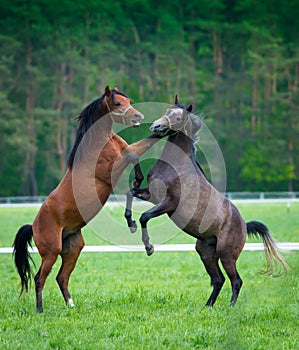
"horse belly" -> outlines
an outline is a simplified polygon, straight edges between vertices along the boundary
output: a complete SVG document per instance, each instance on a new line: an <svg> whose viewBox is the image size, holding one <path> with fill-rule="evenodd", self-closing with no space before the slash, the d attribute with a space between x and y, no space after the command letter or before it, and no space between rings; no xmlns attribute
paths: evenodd
<svg viewBox="0 0 299 350"><path fill-rule="evenodd" d="M222 221L221 217L216 211L212 211L207 208L203 206L199 208L185 205L182 207L177 209L175 212L170 215L170 219L182 230L188 234L196 238L209 238L215 236L220 229L222 225Z"/></svg>

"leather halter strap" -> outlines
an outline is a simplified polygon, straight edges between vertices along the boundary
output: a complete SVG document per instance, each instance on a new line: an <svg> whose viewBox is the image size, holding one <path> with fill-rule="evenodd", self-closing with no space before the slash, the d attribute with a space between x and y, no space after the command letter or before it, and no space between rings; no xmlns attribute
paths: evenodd
<svg viewBox="0 0 299 350"><path fill-rule="evenodd" d="M104 100L106 104L106 106L108 110L112 120L115 121L113 117L113 116L120 117L121 117L122 121L123 124L127 124L125 122L125 118L126 114L129 110L133 108L130 104L125 110L121 112L117 112L112 110L111 109L107 100L107 96L105 96Z"/></svg>
<svg viewBox="0 0 299 350"><path fill-rule="evenodd" d="M190 112L187 112L187 120L185 122L182 126L184 133L184 134L188 135L187 134L186 126L187 124L189 120L192 124L192 121L190 117ZM167 120L169 129L171 129L178 132L180 130L178 129L172 129L170 118L166 115L164 115L164 118Z"/></svg>

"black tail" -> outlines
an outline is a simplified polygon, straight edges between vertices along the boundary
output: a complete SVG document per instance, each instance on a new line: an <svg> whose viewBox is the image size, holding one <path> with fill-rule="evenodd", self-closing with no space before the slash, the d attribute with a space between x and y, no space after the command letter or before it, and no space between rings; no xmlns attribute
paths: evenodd
<svg viewBox="0 0 299 350"><path fill-rule="evenodd" d="M267 268L265 272L267 274L273 275L274 268L276 260L282 267L287 272L287 264L282 256L280 255L278 247L276 246L276 242L265 225L259 222L255 221L251 221L246 224L247 230L248 235L253 235L262 237L267 263Z"/></svg>
<svg viewBox="0 0 299 350"><path fill-rule="evenodd" d="M13 251L15 264L18 272L21 279L21 295L25 287L26 292L28 292L28 283L31 281L32 273L30 265L30 260L33 261L28 250L28 245L32 248L31 243L33 235L32 225L23 225L19 230L16 235L13 245L14 250Z"/></svg>

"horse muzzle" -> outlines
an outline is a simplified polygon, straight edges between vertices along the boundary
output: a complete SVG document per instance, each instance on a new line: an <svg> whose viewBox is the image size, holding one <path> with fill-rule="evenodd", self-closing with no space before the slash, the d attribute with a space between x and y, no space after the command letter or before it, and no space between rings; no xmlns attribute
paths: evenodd
<svg viewBox="0 0 299 350"><path fill-rule="evenodd" d="M168 132L169 131L169 127L168 126L158 122L155 122L151 125L150 130L150 131L156 134L161 136L165 136Z"/></svg>
<svg viewBox="0 0 299 350"><path fill-rule="evenodd" d="M140 113L136 114L133 115L135 116L131 119L131 123L133 127L137 127L140 126L141 122L144 118L144 115Z"/></svg>

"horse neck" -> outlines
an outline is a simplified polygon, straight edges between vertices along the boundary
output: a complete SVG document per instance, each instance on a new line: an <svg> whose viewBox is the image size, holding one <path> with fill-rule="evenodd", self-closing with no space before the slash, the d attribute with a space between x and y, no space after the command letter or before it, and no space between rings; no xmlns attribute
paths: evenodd
<svg viewBox="0 0 299 350"><path fill-rule="evenodd" d="M113 137L112 124L113 124L112 120L109 115L102 112L100 116L96 122L91 123L85 127L87 128L85 129L81 127L77 130L77 134L76 139L72 147L68 160L68 165L71 169L73 167L73 163L78 149L82 149L82 145L88 145L88 147L99 147L98 144L99 142L104 145L107 142Z"/></svg>
<svg viewBox="0 0 299 350"><path fill-rule="evenodd" d="M110 138L114 135L113 134L112 128L113 122L110 116L111 115L106 114L104 116L99 119L97 123L100 123L99 133L100 133L99 137L105 137Z"/></svg>
<svg viewBox="0 0 299 350"><path fill-rule="evenodd" d="M92 118L90 118L87 122L87 130L88 128L96 126L97 130L99 131L97 131L102 137L104 136L111 137L112 130L112 126L113 122L108 109L104 102L104 98L103 96L97 100L94 101L91 105L91 114ZM94 113L94 111L95 110L98 112ZM100 126L98 128L97 125L98 125Z"/></svg>
<svg viewBox="0 0 299 350"><path fill-rule="evenodd" d="M183 132L179 131L177 134L170 136L169 135L168 142L169 142L176 145L178 147L186 154L190 157L193 157L193 140L185 134ZM167 148L167 143L166 146Z"/></svg>

